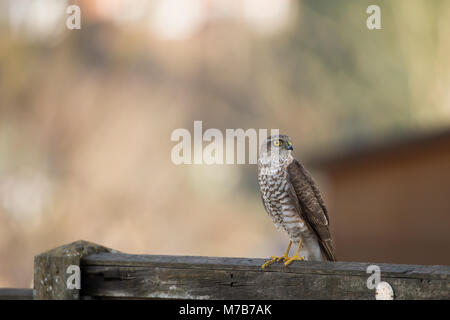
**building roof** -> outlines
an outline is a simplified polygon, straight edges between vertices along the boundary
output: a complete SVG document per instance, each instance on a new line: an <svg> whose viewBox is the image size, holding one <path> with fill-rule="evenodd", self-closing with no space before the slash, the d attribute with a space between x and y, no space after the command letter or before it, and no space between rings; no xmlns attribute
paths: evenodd
<svg viewBox="0 0 450 320"><path fill-rule="evenodd" d="M425 132L417 132L410 134L398 136L387 140L361 144L355 144L327 154L322 154L312 158L310 162L313 167L324 170L330 168L353 163L359 163L367 161L373 161L373 158L378 158L388 156L394 156L398 158L405 157L409 157L419 152L421 153L433 151L446 150L450 147L450 128L443 129Z"/></svg>

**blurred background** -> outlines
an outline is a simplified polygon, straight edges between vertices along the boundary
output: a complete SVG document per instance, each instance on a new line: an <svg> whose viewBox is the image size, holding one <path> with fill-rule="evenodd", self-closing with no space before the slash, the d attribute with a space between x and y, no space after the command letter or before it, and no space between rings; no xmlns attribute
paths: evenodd
<svg viewBox="0 0 450 320"><path fill-rule="evenodd" d="M170 155L175 142L170 141L171 132L178 127L193 131L193 120L203 120L203 129L278 128L293 139L295 157L305 163L316 179L327 202L338 260L422 264L450 264L450 6L447 0L342 1L246 0L129 0L0 0L0 287L31 287L34 255L63 244L82 239L129 253L247 257L265 257L282 254L289 238L275 230L261 203L256 176L256 165L173 165ZM81 30L66 29L67 7L73 3L81 7ZM380 4L382 30L367 30L367 6Z"/></svg>

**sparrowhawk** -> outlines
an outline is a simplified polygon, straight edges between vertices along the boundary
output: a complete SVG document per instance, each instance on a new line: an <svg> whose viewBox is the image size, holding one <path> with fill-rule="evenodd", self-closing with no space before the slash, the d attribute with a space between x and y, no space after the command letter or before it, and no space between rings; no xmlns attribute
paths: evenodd
<svg viewBox="0 0 450 320"><path fill-rule="evenodd" d="M293 146L289 137L285 135L273 135L266 139L261 147L258 160L258 177L263 206L278 230L283 230L288 234L290 241L287 249L283 256L279 257L274 256L262 266L263 269L273 262L284 261L286 266L296 260L331 261L336 261L331 235L329 229L329 219L326 207L318 189L310 173L292 155ZM299 247L293 257L288 256L292 243Z"/></svg>

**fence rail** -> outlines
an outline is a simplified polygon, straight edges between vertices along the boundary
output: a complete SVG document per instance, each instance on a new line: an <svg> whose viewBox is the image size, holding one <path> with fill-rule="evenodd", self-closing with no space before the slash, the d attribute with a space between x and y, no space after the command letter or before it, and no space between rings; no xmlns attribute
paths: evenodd
<svg viewBox="0 0 450 320"><path fill-rule="evenodd" d="M375 299L375 290L368 288L367 281L371 274L367 272L368 263L338 262L295 262L288 267L281 264L271 264L264 272L261 268L264 259L149 255L137 255L127 254L84 241L78 241L43 253L35 257L34 286L34 299L115 299L119 298L138 299L339 299ZM393 289L395 299L450 299L450 266L430 266L387 264L375 264L380 268L381 281L388 282ZM30 291L23 291L21 297L30 297ZM76 286L79 277L81 288Z"/></svg>
<svg viewBox="0 0 450 320"><path fill-rule="evenodd" d="M32 300L33 298L33 289L25 288L0 288L0 300Z"/></svg>
<svg viewBox="0 0 450 320"><path fill-rule="evenodd" d="M261 267L263 259L142 255L100 253L86 257L82 262L82 276L84 280L84 294L89 296L107 298L117 297L136 298L207 299L375 299L375 290L368 289L367 280L370 275L366 272L368 263L326 262L298 262L286 268L282 264L272 265L263 271ZM393 287L396 299L449 299L450 286L449 281L450 267L378 264L381 270L381 280L389 283Z"/></svg>

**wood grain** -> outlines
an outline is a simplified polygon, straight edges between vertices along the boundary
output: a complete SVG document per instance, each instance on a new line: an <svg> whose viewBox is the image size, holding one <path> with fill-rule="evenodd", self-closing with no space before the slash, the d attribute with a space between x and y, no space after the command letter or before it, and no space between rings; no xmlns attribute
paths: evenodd
<svg viewBox="0 0 450 320"><path fill-rule="evenodd" d="M89 242L80 240L75 242L52 249L35 256L34 261L34 298L40 300L45 300L49 299L54 300L76 300L80 299L80 289L67 289L67 281L70 275L67 272L67 268L72 265L79 266L82 257L88 255L99 252L110 252L114 250Z"/></svg>
<svg viewBox="0 0 450 320"><path fill-rule="evenodd" d="M25 288L0 288L0 300L33 300L33 289Z"/></svg>
<svg viewBox="0 0 450 320"><path fill-rule="evenodd" d="M264 263L262 259L148 255L134 255L119 253L99 253L84 257L81 262L82 270L82 295L97 298L151 298L188 299L375 299L375 291L368 289L366 283L369 276L365 269L372 263L330 262L296 262L288 267L274 264L264 271L259 267ZM381 270L381 280L386 281L393 287L396 299L450 299L450 266L440 266L399 265L377 263Z"/></svg>

